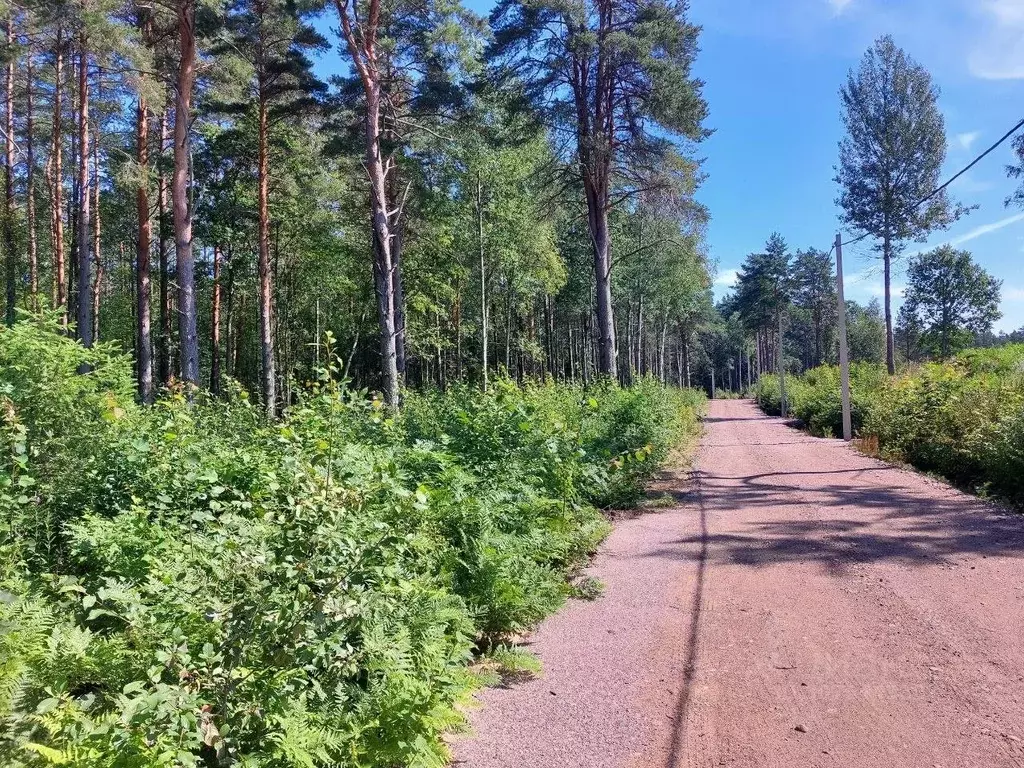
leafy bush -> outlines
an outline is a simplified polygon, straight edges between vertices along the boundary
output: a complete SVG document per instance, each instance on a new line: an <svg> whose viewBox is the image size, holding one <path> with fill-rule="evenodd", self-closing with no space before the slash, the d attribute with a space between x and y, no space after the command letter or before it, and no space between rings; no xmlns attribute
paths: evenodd
<svg viewBox="0 0 1024 768"><path fill-rule="evenodd" d="M884 456L942 474L953 481L983 492L994 492L1014 500L1024 501L1024 345L1009 345L997 349L969 349L946 363L928 363L896 377L888 377L881 366L865 364L851 366L851 405L855 435L876 438ZM815 435L841 435L841 408L837 367L826 366L810 370L798 377L786 377L787 392L791 410ZM758 402L767 413L779 413L778 380L773 376L764 376L755 388Z"/></svg>
<svg viewBox="0 0 1024 768"><path fill-rule="evenodd" d="M442 766L447 757L439 735L460 721L458 705L483 678L468 667L476 647L500 648L501 637L529 629L574 592L569 581L609 529L593 503L628 499L676 443L695 430L699 395L669 391L648 380L629 390L498 383L486 394L468 388L409 394L402 416L392 417L362 393L347 392L326 374L278 424L266 424L241 393L226 402L195 402L171 394L149 409L134 404L128 361L107 347L86 351L48 327L23 322L0 332L0 749L11 766L65 765L86 767L244 764L254 766ZM529 663L502 649L502 666L528 669Z"/></svg>

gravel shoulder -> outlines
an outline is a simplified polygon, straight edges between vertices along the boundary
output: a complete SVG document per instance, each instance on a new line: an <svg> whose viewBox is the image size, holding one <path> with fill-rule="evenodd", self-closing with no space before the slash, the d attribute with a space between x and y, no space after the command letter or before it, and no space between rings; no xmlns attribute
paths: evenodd
<svg viewBox="0 0 1024 768"><path fill-rule="evenodd" d="M1024 517L1007 514L931 479L863 456L839 441L810 437L760 413L749 401L712 401L690 482L677 484L678 507L618 522L589 572L607 585L603 596L594 602L572 601L531 635L527 646L544 662L544 675L521 685L484 691L471 717L472 733L454 739L455 765L477 768L629 768L841 766L853 768L1024 766Z"/></svg>

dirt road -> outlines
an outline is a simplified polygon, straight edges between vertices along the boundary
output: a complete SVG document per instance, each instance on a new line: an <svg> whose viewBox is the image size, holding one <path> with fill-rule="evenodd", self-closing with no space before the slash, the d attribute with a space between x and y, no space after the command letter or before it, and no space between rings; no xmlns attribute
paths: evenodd
<svg viewBox="0 0 1024 768"><path fill-rule="evenodd" d="M546 665L543 677L511 688L487 690L472 718L474 733L456 740L456 764L473 768L629 768L842 766L846 768L981 768L1024 765L1024 517L996 514L980 502L912 472L887 467L833 440L814 439L764 416L748 401L714 401L688 489L680 485L680 506L619 523L590 572L606 584L605 596L593 602L574 601L535 632L530 645Z"/></svg>

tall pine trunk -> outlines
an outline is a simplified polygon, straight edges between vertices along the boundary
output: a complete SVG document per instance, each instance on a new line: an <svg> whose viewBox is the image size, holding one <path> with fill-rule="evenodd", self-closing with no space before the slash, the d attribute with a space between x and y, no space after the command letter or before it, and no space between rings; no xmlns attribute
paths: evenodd
<svg viewBox="0 0 1024 768"><path fill-rule="evenodd" d="M598 337L598 372L615 380L618 376L614 317L612 304L611 283L610 239L607 205L607 194L602 185L585 179L584 183L588 210L588 222L593 248L596 303L596 329Z"/></svg>
<svg viewBox="0 0 1024 768"><path fill-rule="evenodd" d="M92 145L93 159L93 173L92 187L93 201L92 206L93 218L92 241L92 257L96 268L92 294L93 307L92 312L93 332L92 336L94 343L99 340L100 300L105 271L101 250L101 221L100 198L99 169L99 127L98 122L94 126Z"/></svg>
<svg viewBox="0 0 1024 768"><path fill-rule="evenodd" d="M39 293L38 244L36 226L35 183L34 118L34 51L31 42L27 51L26 72L26 190L26 208L28 235L28 244L30 307L35 313L40 310Z"/></svg>
<svg viewBox="0 0 1024 768"><path fill-rule="evenodd" d="M258 255L261 367L264 406L267 416L273 418L276 414L276 380L273 326L273 298L270 259L269 198L268 118L262 76L259 86L260 96L258 110Z"/></svg>
<svg viewBox="0 0 1024 768"><path fill-rule="evenodd" d="M388 173L381 150L381 121L382 99L381 73L379 69L377 42L381 9L379 0L371 0L358 16L347 0L334 0L345 40L363 88L365 98L364 133L366 171L369 179L374 281L378 318L384 401L390 409L398 409L400 378L397 346L399 329L396 317L396 281L398 266L394 259L390 216L398 212L388 212ZM353 25L353 16L357 26L360 22L360 14L365 21L364 34L359 35Z"/></svg>
<svg viewBox="0 0 1024 768"><path fill-rule="evenodd" d="M157 181L158 209L158 249L160 322L158 358L158 380L163 387L170 383L172 365L171 360L172 315L170 301L170 289L168 233L170 228L168 220L168 185L162 162L170 137L166 106L161 115L160 125L159 168Z"/></svg>
<svg viewBox="0 0 1024 768"><path fill-rule="evenodd" d="M91 190L89 170L90 147L89 122L88 41L87 34L83 31L80 36L78 83L78 202L75 243L76 247L77 295L77 334L84 347L91 347L93 342L91 264L90 256L91 204ZM83 0L83 12L86 5Z"/></svg>
<svg viewBox="0 0 1024 768"><path fill-rule="evenodd" d="M12 326L15 321L17 270L16 262L17 250L15 241L14 220L15 203L14 194L14 63L13 56L7 64L5 82L5 158L4 162L5 180L5 199L3 228L6 270L6 305L5 318L7 325ZM13 49L13 19L9 17L6 26L7 46L9 51Z"/></svg>
<svg viewBox="0 0 1024 768"><path fill-rule="evenodd" d="M68 323L68 305L66 266L64 250L63 204L62 126L63 47L62 28L58 22L56 34L55 51L53 113L51 145L51 229L53 284L53 300L55 308L59 308L62 326L66 331Z"/></svg>
<svg viewBox="0 0 1024 768"><path fill-rule="evenodd" d="M148 113L145 97L139 96L136 113L136 158L140 171L141 182L136 194L136 203L138 222L138 233L136 258L137 348L137 381L139 397L147 405L153 401L153 354L151 324L151 291L150 258L152 231L149 203L148 173L149 169L148 130Z"/></svg>
<svg viewBox="0 0 1024 768"><path fill-rule="evenodd" d="M886 362L888 373L894 376L895 370L894 338L892 324L891 301L891 272L892 250L890 237L887 233L883 239L884 296L884 313L886 344Z"/></svg>
<svg viewBox="0 0 1024 768"><path fill-rule="evenodd" d="M190 132L191 104L195 79L196 52L195 43L195 0L179 0L177 10L180 54L175 101L174 148L174 170L172 180L172 204L175 236L176 272L178 287L178 314L181 378L188 385L199 386L199 366L192 230L192 215L189 198L190 146Z"/></svg>
<svg viewBox="0 0 1024 768"><path fill-rule="evenodd" d="M210 391L215 396L219 396L221 389L221 255L221 249L219 245L215 245L213 249L213 277L210 348L211 358Z"/></svg>
<svg viewBox="0 0 1024 768"><path fill-rule="evenodd" d="M386 208L387 202L386 179L379 138L380 134L380 84L372 81L367 91L367 117L365 129L365 143L366 165L370 180L370 197L374 258L373 271L378 314L384 400L391 409L397 408L399 401L399 378L397 354L397 338L394 279L395 273L391 249L391 232Z"/></svg>

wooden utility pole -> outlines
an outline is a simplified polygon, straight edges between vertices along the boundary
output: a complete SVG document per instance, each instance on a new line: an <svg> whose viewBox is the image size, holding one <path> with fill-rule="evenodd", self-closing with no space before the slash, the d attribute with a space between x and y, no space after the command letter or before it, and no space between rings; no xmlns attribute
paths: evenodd
<svg viewBox="0 0 1024 768"><path fill-rule="evenodd" d="M480 270L481 310L482 371L483 377L483 391L486 392L488 388L488 327L486 285L486 273L483 218L482 201L482 187L480 173L477 171L476 200Z"/></svg>
<svg viewBox="0 0 1024 768"><path fill-rule="evenodd" d="M841 234L837 233L835 240L837 279L839 354L841 385L843 439L849 442L852 438L852 426L850 400L849 367L843 270Z"/></svg>
<svg viewBox="0 0 1024 768"><path fill-rule="evenodd" d="M787 415L787 402L785 384L783 341L783 328L782 311L780 307L778 314L778 348L777 352L778 358L778 368L780 388L780 403L781 415L784 419Z"/></svg>

